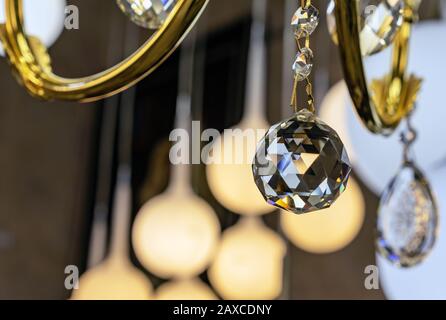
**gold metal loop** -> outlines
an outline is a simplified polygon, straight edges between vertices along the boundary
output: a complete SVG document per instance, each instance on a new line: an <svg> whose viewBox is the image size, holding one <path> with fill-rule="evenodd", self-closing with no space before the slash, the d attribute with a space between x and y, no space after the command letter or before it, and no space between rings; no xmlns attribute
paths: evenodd
<svg viewBox="0 0 446 320"><path fill-rule="evenodd" d="M32 95L47 100L59 100L89 102L99 100L121 92L135 84L151 73L166 60L179 45L195 23L207 4L209 0L179 0L167 20L157 32L130 57L109 69L97 74L81 78L63 78L52 73L51 60L44 45L36 38L27 36L24 31L23 10L22 0L6 0L6 24L0 25L0 37L9 61L13 68L19 80Z"/></svg>
<svg viewBox="0 0 446 320"><path fill-rule="evenodd" d="M392 64L390 72L382 78L373 80L369 86L365 74L360 44L359 0L335 0L335 12L340 54L346 83L358 114L365 125L371 132L386 135L390 135L398 125L408 114L413 109L416 98L421 86L421 80L413 75L407 76L408 53L412 24L415 16L411 0L406 0L406 6L404 14L404 21L394 41Z"/></svg>

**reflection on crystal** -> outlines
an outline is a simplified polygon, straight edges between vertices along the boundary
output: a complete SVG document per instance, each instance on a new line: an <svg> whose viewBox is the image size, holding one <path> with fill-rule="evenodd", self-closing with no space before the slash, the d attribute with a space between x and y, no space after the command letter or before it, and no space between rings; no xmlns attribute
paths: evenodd
<svg viewBox="0 0 446 320"><path fill-rule="evenodd" d="M378 4L377 1L363 1L368 3L364 10L365 17L363 29L360 34L361 45L361 49L364 56L372 55L381 51L392 43L403 22L403 16L404 0L380 0Z"/></svg>
<svg viewBox="0 0 446 320"><path fill-rule="evenodd" d="M392 181L382 196L378 216L377 232L378 231L377 245L379 253L393 264L402 267L409 267L417 264L423 261L425 257L429 254L435 242L438 222L438 214L436 205L429 186L420 171L413 164L406 164Z"/></svg>
<svg viewBox="0 0 446 320"><path fill-rule="evenodd" d="M345 189L351 169L346 151L339 137L333 129L318 119L308 110L304 109L292 117L272 127L260 143L253 164L253 171L255 182L267 202L274 206L299 214L310 212L330 207Z"/></svg>
<svg viewBox="0 0 446 320"><path fill-rule="evenodd" d="M334 13L335 7L335 1L331 0L327 8L327 25L329 33L330 34L333 41L337 46L338 44L338 39L336 23L335 12Z"/></svg>
<svg viewBox="0 0 446 320"><path fill-rule="evenodd" d="M363 56L369 56L377 53L388 47L393 41L403 22L403 18L404 0L360 0L361 20L360 42ZM338 39L334 9L335 9L335 1L331 0L327 9L327 21L329 32L334 42L338 44Z"/></svg>
<svg viewBox="0 0 446 320"><path fill-rule="evenodd" d="M318 25L319 21L319 11L312 5L307 8L300 7L293 16L291 24L294 28L294 33L297 39L304 38L310 36L314 32Z"/></svg>
<svg viewBox="0 0 446 320"><path fill-rule="evenodd" d="M142 27L150 29L156 29L160 28L173 8L177 0L116 0L119 7L133 22Z"/></svg>
<svg viewBox="0 0 446 320"><path fill-rule="evenodd" d="M313 65L313 53L311 49L309 48L303 47L298 53L293 64L292 68L298 81L301 81L307 78L311 73Z"/></svg>

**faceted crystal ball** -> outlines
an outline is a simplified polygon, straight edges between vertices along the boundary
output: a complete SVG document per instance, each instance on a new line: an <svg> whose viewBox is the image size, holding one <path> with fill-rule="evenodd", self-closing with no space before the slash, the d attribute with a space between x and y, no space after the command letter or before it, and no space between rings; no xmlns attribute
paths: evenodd
<svg viewBox="0 0 446 320"><path fill-rule="evenodd" d="M313 66L313 53L311 49L309 48L303 47L297 54L295 60L292 67L293 71L295 74L297 81L301 81L307 78L311 73Z"/></svg>
<svg viewBox="0 0 446 320"><path fill-rule="evenodd" d="M299 39L304 38L310 36L314 32L317 27L319 23L319 11L312 5L307 8L300 7L295 13L292 19L291 25L294 27L294 33L296 38Z"/></svg>
<svg viewBox="0 0 446 320"><path fill-rule="evenodd" d="M156 29L160 28L173 8L177 0L116 0L118 5L123 12L136 24L142 27L150 29Z"/></svg>
<svg viewBox="0 0 446 320"><path fill-rule="evenodd" d="M438 224L438 213L434 197L432 195L430 188L422 174L413 164L406 164L392 181L382 196L378 213L377 230L377 248L379 253L390 262L400 267L411 267L423 261L433 248L436 239Z"/></svg>
<svg viewBox="0 0 446 320"><path fill-rule="evenodd" d="M345 189L351 169L346 149L335 131L317 118L314 114L305 109L292 117L271 127L265 137L261 140L252 166L255 183L268 203L279 208L287 210L297 214L301 214L330 207Z"/></svg>

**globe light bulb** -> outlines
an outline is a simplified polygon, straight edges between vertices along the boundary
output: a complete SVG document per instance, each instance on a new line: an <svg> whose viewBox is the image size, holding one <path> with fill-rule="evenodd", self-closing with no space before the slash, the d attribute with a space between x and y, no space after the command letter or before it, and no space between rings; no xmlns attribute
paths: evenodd
<svg viewBox="0 0 446 320"><path fill-rule="evenodd" d="M344 81L340 81L332 86L323 99L319 109L319 117L325 122L329 123L338 134L343 142L346 149L347 149L349 157L353 165L356 161L356 157L355 150L352 145L347 124L347 110L344 106L349 103L348 89Z"/></svg>
<svg viewBox="0 0 446 320"><path fill-rule="evenodd" d="M24 4L25 29L30 34L39 38L47 48L54 44L64 29L66 0L41 0L37 1L33 0L23 0ZM5 1L0 1L0 23L5 23ZM5 56L3 47L0 47L0 55Z"/></svg>
<svg viewBox="0 0 446 320"><path fill-rule="evenodd" d="M132 233L132 240L135 252L138 259L146 269L161 278L191 278L203 272L213 257L219 240L220 232L219 222L212 208L204 201L192 195L184 194L165 193L148 202L140 211L135 220Z"/></svg>
<svg viewBox="0 0 446 320"><path fill-rule="evenodd" d="M79 283L79 289L73 291L71 299L74 300L147 300L153 298L153 290L152 285L144 274L129 264L125 263L118 263L109 261L91 269L81 276Z"/></svg>
<svg viewBox="0 0 446 320"><path fill-rule="evenodd" d="M226 230L223 235L221 246L214 262L208 272L209 279L214 288L223 298L229 300L233 299L238 300L248 299L261 300L275 299L281 294L283 279L283 260L286 250L285 244L281 237L258 221L253 218L245 218L245 220Z"/></svg>
<svg viewBox="0 0 446 320"><path fill-rule="evenodd" d="M155 297L159 300L216 300L218 299L215 294L210 287L198 279L188 280L176 281L168 282L162 285L157 289Z"/></svg>
<svg viewBox="0 0 446 320"><path fill-rule="evenodd" d="M212 150L214 161L206 167L208 183L212 193L221 204L232 212L250 216L262 215L276 210L271 206L267 205L264 199L254 183L252 172L252 162L257 147L257 143L263 136L263 134L258 135L268 125L262 122L254 121L250 121L250 123L243 124L238 128L232 128L232 134L226 133L213 143Z"/></svg>
<svg viewBox="0 0 446 320"><path fill-rule="evenodd" d="M308 252L320 254L331 253L342 249L353 241L361 229L364 221L365 213L365 202L360 187L352 177L344 194L341 196L333 206L315 214L297 215L286 212L281 213L281 226L286 236L295 246Z"/></svg>

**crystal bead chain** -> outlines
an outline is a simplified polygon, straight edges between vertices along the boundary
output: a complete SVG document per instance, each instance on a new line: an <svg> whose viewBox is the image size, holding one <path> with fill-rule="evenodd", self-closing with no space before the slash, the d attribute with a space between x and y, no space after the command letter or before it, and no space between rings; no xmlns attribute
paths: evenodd
<svg viewBox="0 0 446 320"><path fill-rule="evenodd" d="M309 77L313 64L312 62L313 54L310 47L310 36L316 28L319 21L319 12L312 4L312 0L300 0L300 7L293 18L292 24L295 28L294 34L298 50L295 62L293 66L294 75L294 79L292 95L290 105L296 113L302 109L305 109L298 106L298 98L297 96L298 86L301 81L306 81L305 90L308 98L306 109L313 113L315 112L313 91L313 87ZM301 43L302 39L304 40L304 44Z"/></svg>
<svg viewBox="0 0 446 320"><path fill-rule="evenodd" d="M270 204L281 209L297 214L303 214L324 209L330 207L346 189L351 169L347 151L344 146L336 131L319 119L314 112L314 101L311 82L308 78L311 73L313 53L310 48L310 36L317 27L319 20L319 13L309 0L300 0L301 5L294 14L291 24L293 26L298 52L293 67L295 77L291 105L296 112L293 116L278 123L271 127L259 144L252 166L254 181L265 200ZM305 81L308 98L308 105L299 109L297 101L297 88L300 81Z"/></svg>

